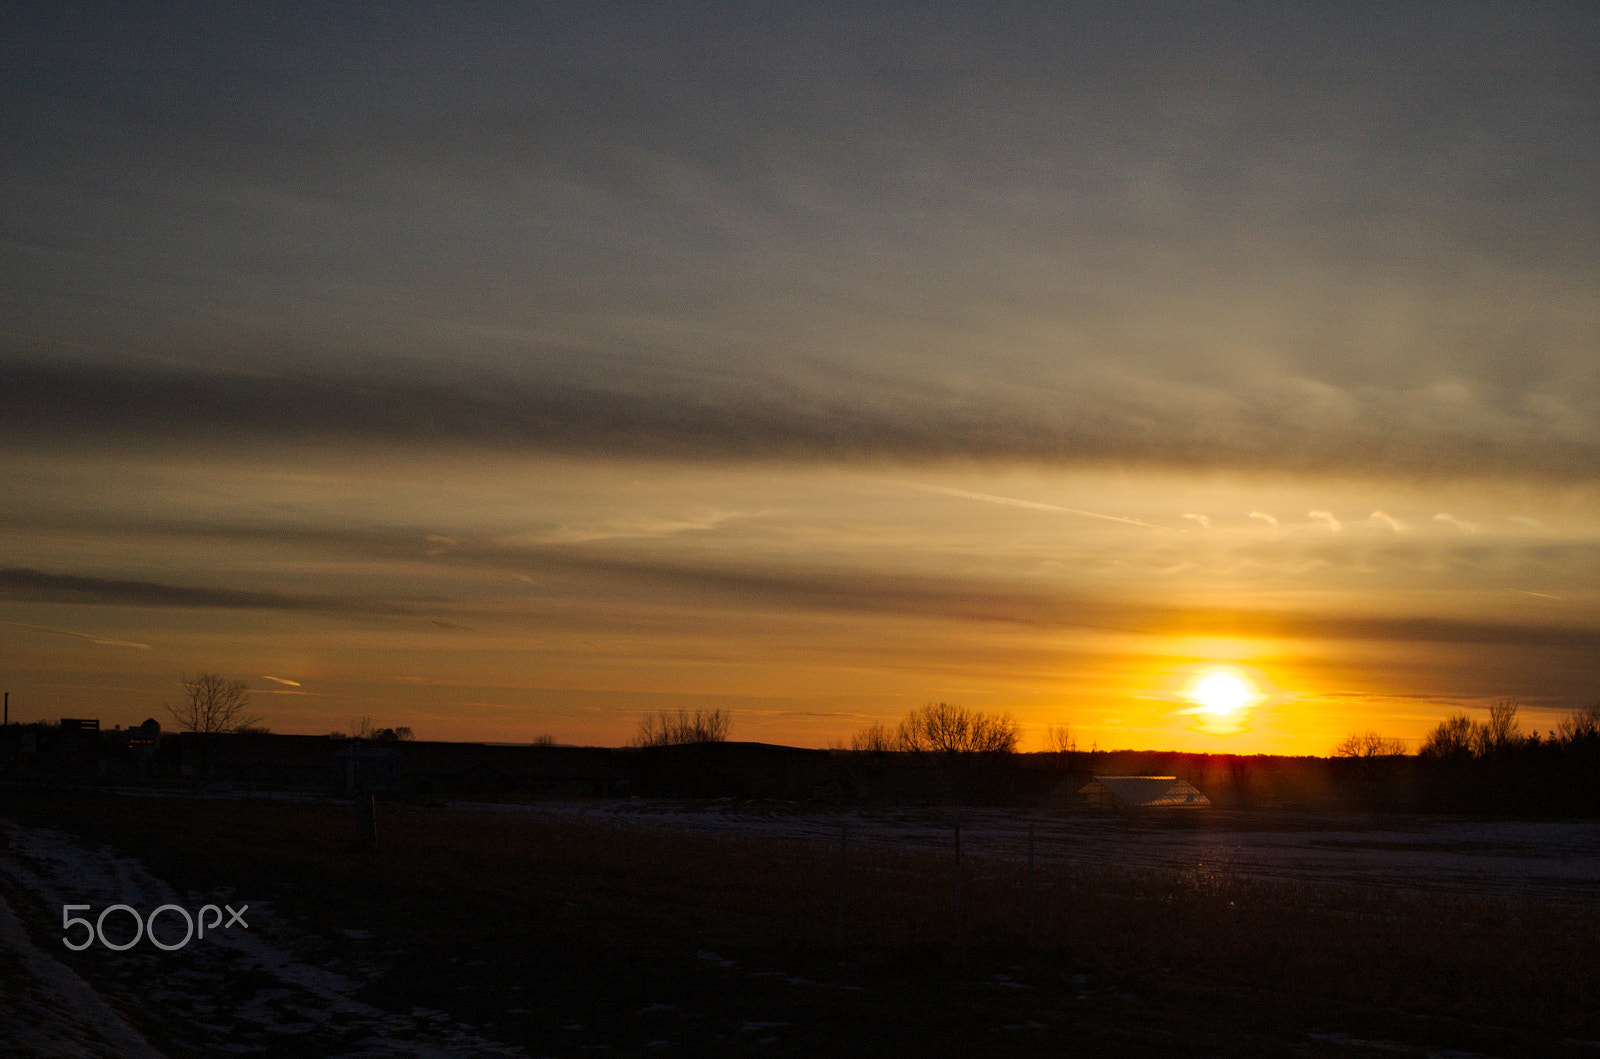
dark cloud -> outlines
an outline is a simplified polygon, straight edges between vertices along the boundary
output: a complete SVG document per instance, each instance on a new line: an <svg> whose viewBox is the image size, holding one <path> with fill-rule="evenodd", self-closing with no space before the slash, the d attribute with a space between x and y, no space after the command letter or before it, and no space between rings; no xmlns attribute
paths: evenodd
<svg viewBox="0 0 1600 1059"><path fill-rule="evenodd" d="M1318 425L1290 394L1271 391L1103 392L1006 394L857 377L858 385L805 385L790 379L720 379L703 388L662 377L657 391L625 376L613 385L489 378L422 381L70 364L0 363L0 435L16 443L51 447L96 442L123 445L162 441L255 444L349 441L404 445L456 442L527 451L677 459L1034 461L1054 465L1133 463L1164 467L1455 476L1487 473L1585 481L1600 462L1600 426L1551 435L1538 411L1484 410L1474 422L1460 395L1357 394L1337 430Z"/></svg>
<svg viewBox="0 0 1600 1059"><path fill-rule="evenodd" d="M682 603L717 600L781 612L837 612L911 619L1007 624L1044 629L1084 629L1152 635L1472 645L1577 650L1600 649L1600 628L1490 619L1374 615L1357 612L1253 611L1165 606L1041 591L1011 580L885 574L872 569L778 568L644 558L564 545L511 546L466 542L444 562L454 566L570 576L588 583L587 598L616 602L667 597ZM430 601L299 595L89 577L12 567L0 570L0 597L16 601L213 609L276 610L359 615L416 615L446 604L452 617L496 621L525 615L507 599L464 605ZM354 532L343 543L392 555L405 550L404 539ZM249 530L236 527L222 536L274 540L284 536L268 528ZM548 588L528 589L529 599L564 597L564 591ZM439 627L470 631L470 627L429 617ZM337 544L340 534L319 534L320 544Z"/></svg>
<svg viewBox="0 0 1600 1059"><path fill-rule="evenodd" d="M315 597L225 588L188 586L136 580L114 579L45 572L28 568L0 568L0 597L10 601L147 607L294 611L318 613L405 613L399 605L334 597Z"/></svg>
<svg viewBox="0 0 1600 1059"><path fill-rule="evenodd" d="M1182 635L1207 635L1381 643L1444 644L1546 648L1562 650L1593 650L1600 647L1600 628L1492 620L1464 620L1430 617L1396 617L1341 614L1233 612L1222 610L1197 610L1154 615L1145 630Z"/></svg>
<svg viewBox="0 0 1600 1059"><path fill-rule="evenodd" d="M1102 599L1064 598L1061 592L1043 593L1014 583L969 581L935 577L887 576L868 570L780 573L641 561L548 555L542 562L687 591L738 597L775 607L868 612L950 620L1009 623L1046 628L1070 628L1181 636L1225 636L1317 640L1492 645L1586 650L1600 648L1600 628L1491 620L1463 620L1429 617L1394 617L1344 613L1230 611L1226 609L1164 607Z"/></svg>

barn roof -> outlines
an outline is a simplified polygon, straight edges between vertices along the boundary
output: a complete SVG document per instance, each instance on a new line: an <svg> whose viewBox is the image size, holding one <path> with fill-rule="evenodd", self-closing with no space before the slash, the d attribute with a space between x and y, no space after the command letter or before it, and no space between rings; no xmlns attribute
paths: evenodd
<svg viewBox="0 0 1600 1059"><path fill-rule="evenodd" d="M1079 792L1096 801L1113 801L1125 807L1195 807L1208 806L1210 802L1203 793L1183 779L1171 776L1097 776Z"/></svg>

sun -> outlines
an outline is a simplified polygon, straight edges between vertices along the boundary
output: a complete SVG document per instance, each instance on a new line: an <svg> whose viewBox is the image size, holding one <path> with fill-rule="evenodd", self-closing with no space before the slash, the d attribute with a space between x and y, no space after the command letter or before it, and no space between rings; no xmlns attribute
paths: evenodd
<svg viewBox="0 0 1600 1059"><path fill-rule="evenodd" d="M1182 712L1197 716L1195 728L1212 734L1233 734L1245 730L1252 710L1271 697L1242 669L1229 665L1210 665L1195 671L1177 693L1178 697L1194 705Z"/></svg>
<svg viewBox="0 0 1600 1059"><path fill-rule="evenodd" d="M1249 707L1259 698L1259 691L1251 680L1235 670L1221 667L1216 667L1200 672L1181 694L1208 713L1220 716L1229 716Z"/></svg>

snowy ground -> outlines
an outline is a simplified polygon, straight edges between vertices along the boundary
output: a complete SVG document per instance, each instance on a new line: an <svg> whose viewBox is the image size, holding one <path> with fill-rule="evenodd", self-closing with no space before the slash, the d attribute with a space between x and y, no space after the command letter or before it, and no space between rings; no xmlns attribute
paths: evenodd
<svg viewBox="0 0 1600 1059"><path fill-rule="evenodd" d="M91 905L90 917L119 902L147 915L162 904L175 904L192 912L209 903L239 907L249 899L232 893L179 893L131 859L90 847L64 833L0 822L0 996L0 1054L22 1056L159 1058L160 1054L118 1011L162 1011L162 1031L181 1043L184 1054L373 1057L522 1057L523 1051L473 1036L468 1026L452 1024L443 1013L419 1009L400 1016L354 1000L361 968L319 969L293 956L295 929L258 901L248 901L247 929L217 930L167 955L143 942L123 952L108 953L97 942L83 955L97 960L102 996L67 965L61 923L63 905ZM182 922L170 914L160 922L167 945L183 938ZM125 922L131 934L131 921L120 911L107 921L107 933Z"/></svg>
<svg viewBox="0 0 1600 1059"><path fill-rule="evenodd" d="M523 1051L481 1037L438 1011L385 1012L355 998L368 969L356 963L318 967L299 954L315 951L298 927L251 894L178 892L135 861L61 833L0 820L0 1054L34 1057L157 1057L167 1054L293 1056L518 1056ZM516 806L458 804L455 808L549 815L617 827L747 834L837 844L845 828L849 849L951 850L958 822L965 857L1024 858L1030 845L1041 863L1137 870L1171 870L1334 885L1365 885L1594 906L1600 895L1600 823L1481 821L1447 818L1215 812L1188 814L1068 815L1008 810L897 809L832 811L732 802L681 802L632 799ZM61 906L88 903L93 912L120 902L146 913L167 903L194 910L205 904L248 904L248 929L220 930L169 954L142 944L123 952L66 953L62 944ZM156 1027L138 1012L161 1011Z"/></svg>
<svg viewBox="0 0 1600 1059"><path fill-rule="evenodd" d="M848 843L924 849L953 848L954 825L960 823L963 856L1025 858L1031 829L1038 862L1094 867L1227 873L1252 879L1357 885L1594 905L1600 898L1600 822L1467 821L1455 818L1259 813L1210 810L1203 814L1068 815L1008 810L892 809L830 813L761 809L738 803L700 803L629 800L495 808L557 814L627 826L757 834L838 842L841 827L848 828Z"/></svg>

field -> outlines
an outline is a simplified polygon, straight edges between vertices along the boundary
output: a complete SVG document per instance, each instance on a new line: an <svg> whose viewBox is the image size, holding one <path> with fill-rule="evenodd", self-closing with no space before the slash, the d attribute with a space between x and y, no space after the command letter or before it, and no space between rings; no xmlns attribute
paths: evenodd
<svg viewBox="0 0 1600 1059"><path fill-rule="evenodd" d="M380 804L377 849L362 848L350 804L258 798L158 798L14 787L0 789L1 1009L10 1050L25 1055L136 1055L133 1033L165 1056L610 1055L1593 1055L1599 1053L1600 831L1593 824L1207 813L1131 818L940 810L839 814L776 804L557 803L527 807ZM146 914L161 904L248 906L248 929L226 930L166 953L144 941L124 951L63 946L62 905L89 904L93 915L118 900Z"/></svg>

